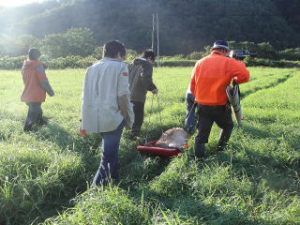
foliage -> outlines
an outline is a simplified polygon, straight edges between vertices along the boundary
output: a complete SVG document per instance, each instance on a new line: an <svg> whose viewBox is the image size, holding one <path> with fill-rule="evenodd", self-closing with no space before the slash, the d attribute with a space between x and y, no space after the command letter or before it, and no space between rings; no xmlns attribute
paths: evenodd
<svg viewBox="0 0 300 225"><path fill-rule="evenodd" d="M47 55L53 58L64 57L73 55L86 56L91 54L94 50L96 43L92 33L89 29L85 28L73 28L68 30L64 33L47 35L43 40L42 45L42 51Z"/></svg>
<svg viewBox="0 0 300 225"><path fill-rule="evenodd" d="M194 66L196 61L194 60L187 60L183 59L181 60L169 60L157 62L155 64L156 66L171 67L189 67Z"/></svg>
<svg viewBox="0 0 300 225"><path fill-rule="evenodd" d="M246 57L244 60L245 64L249 66L259 66L276 67L282 68L285 67L299 67L300 65L300 61L296 61L280 60L265 59L261 58Z"/></svg>
<svg viewBox="0 0 300 225"><path fill-rule="evenodd" d="M26 56L10 57L5 56L0 58L0 68L3 69L7 69L9 70L14 69L20 70L22 68L23 62L26 58Z"/></svg>
<svg viewBox="0 0 300 225"><path fill-rule="evenodd" d="M1 35L0 38L0 55L3 56L9 56L14 57L27 54L29 48L36 47L40 45L40 40L37 38L31 35L11 36L5 35Z"/></svg>
<svg viewBox="0 0 300 225"><path fill-rule="evenodd" d="M218 39L234 40L241 42L247 40L253 42L267 42L279 49L298 47L298 43L300 31L300 19L298 15L300 2L296 0L283 1L279 0L252 1L236 0L191 0L187 1L177 0L157 0L153 1L143 0L103 0L99 1L81 0L45 1L40 4L33 4L29 6L10 9L4 9L0 11L0 32L8 34L31 34L42 39L46 35L61 33L72 27L74 28L87 27L95 34L96 41L101 45L110 39L118 39L125 43L128 48L140 51L151 46L152 14L157 12L160 19L160 38L161 54L166 55L172 55L182 53L187 54L194 51L201 51L203 47Z"/></svg>
<svg viewBox="0 0 300 225"><path fill-rule="evenodd" d="M201 59L204 55L203 52L199 52L195 51L191 53L186 57L189 59L193 60L197 60Z"/></svg>
<svg viewBox="0 0 300 225"><path fill-rule="evenodd" d="M279 57L279 58L287 60L295 60L300 61L300 48L296 48L292 49L287 49L283 50L278 53Z"/></svg>
<svg viewBox="0 0 300 225"><path fill-rule="evenodd" d="M87 57L73 56L69 56L65 57L61 57L53 59L51 59L47 61L45 61L49 68L54 69L74 68L86 68L90 66L97 61L97 59L91 56Z"/></svg>

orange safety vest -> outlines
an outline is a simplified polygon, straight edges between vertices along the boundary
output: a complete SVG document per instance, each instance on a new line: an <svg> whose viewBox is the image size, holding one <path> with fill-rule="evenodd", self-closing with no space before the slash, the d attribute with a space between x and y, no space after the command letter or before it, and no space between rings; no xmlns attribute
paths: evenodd
<svg viewBox="0 0 300 225"><path fill-rule="evenodd" d="M25 60L22 69L22 74L24 85L24 90L22 94L21 99L23 102L44 102L46 98L46 91L42 88L41 83L41 81L48 79L47 78L45 73L41 73L37 71L37 67L42 64L40 61L34 60Z"/></svg>
<svg viewBox="0 0 300 225"><path fill-rule="evenodd" d="M248 81L250 76L248 71L244 63L240 61L227 57L221 54L215 50L210 55L203 58L198 61L193 69L191 82L190 84L191 92L195 97L196 103L204 105L211 105L215 106L220 105L226 105L228 101L226 93L226 87L232 82L233 78L238 84L243 83Z"/></svg>

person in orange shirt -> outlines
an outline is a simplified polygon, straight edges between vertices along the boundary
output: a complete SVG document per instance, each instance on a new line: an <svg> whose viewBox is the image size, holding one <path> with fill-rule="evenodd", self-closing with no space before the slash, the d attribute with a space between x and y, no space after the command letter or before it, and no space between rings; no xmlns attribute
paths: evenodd
<svg viewBox="0 0 300 225"><path fill-rule="evenodd" d="M22 68L22 76L24 85L24 89L22 95L20 99L28 105L28 112L24 127L24 131L29 132L27 131L32 131L35 125L42 125L46 123L42 116L42 111L41 104L45 101L46 97L46 91L50 96L54 96L54 92L48 81L45 71L46 65L38 60L41 54L38 49L33 48L28 51L28 59L24 61Z"/></svg>
<svg viewBox="0 0 300 225"><path fill-rule="evenodd" d="M250 77L249 73L244 63L232 58L227 57L229 50L228 43L222 40L218 40L214 44L211 50L211 54L199 60L195 65L193 69L190 85L192 95L195 96L195 101L197 102L198 114L198 123L197 125L198 133L195 139L195 156L199 158L204 156L205 152L205 145L208 141L212 126L214 122L221 128L221 131L217 149L220 151L224 150L231 135L233 127L233 123L231 113L231 108L228 102L228 98L226 92L226 88L231 82L242 83L247 82Z"/></svg>

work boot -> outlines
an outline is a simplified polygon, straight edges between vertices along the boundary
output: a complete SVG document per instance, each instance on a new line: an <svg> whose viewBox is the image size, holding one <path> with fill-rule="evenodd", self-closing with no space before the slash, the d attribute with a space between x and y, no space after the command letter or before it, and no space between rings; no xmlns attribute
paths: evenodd
<svg viewBox="0 0 300 225"><path fill-rule="evenodd" d="M130 139L134 140L138 138L140 133L138 130L132 130L130 135L129 136Z"/></svg>
<svg viewBox="0 0 300 225"><path fill-rule="evenodd" d="M33 130L33 124L31 123L26 123L24 126L23 130L25 131L23 132L28 132Z"/></svg>
<svg viewBox="0 0 300 225"><path fill-rule="evenodd" d="M195 148L195 157L198 158L203 158L205 154L205 143L195 143L194 150Z"/></svg>
<svg viewBox="0 0 300 225"><path fill-rule="evenodd" d="M230 137L231 133L232 130L229 130L229 132L224 130L222 130L220 134L220 135L217 147L217 151L224 151L226 147Z"/></svg>
<svg viewBox="0 0 300 225"><path fill-rule="evenodd" d="M40 118L37 123L39 126L47 125L48 123L48 119L46 118Z"/></svg>
<svg viewBox="0 0 300 225"><path fill-rule="evenodd" d="M217 151L224 151L227 145L227 143L221 142L219 142L217 146Z"/></svg>

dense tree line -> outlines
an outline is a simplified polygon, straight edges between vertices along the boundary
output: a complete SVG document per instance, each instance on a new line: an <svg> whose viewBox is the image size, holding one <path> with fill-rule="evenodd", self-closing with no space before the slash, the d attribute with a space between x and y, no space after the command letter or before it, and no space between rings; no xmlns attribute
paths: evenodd
<svg viewBox="0 0 300 225"><path fill-rule="evenodd" d="M182 53L188 53L201 50L216 39L234 40L238 42L244 41L259 42L269 42L278 49L299 47L298 43L300 39L300 1L296 0L280 0L201 0L85 0L62 0L58 1L47 1L40 4L32 4L28 6L0 10L0 32L9 36L32 35L41 39L46 35L52 35L63 32L71 28L82 27L89 28L94 35L95 41L99 44L111 39L118 39L124 42L128 47L139 51L147 47L151 47L152 16L153 12L158 12L160 20L160 34L161 54L168 55Z"/></svg>

